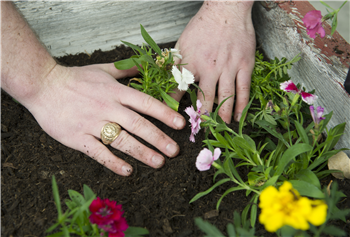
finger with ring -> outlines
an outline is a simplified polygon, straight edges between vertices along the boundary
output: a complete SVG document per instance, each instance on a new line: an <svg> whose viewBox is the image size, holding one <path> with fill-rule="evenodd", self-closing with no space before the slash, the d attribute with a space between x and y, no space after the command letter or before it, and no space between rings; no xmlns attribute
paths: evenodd
<svg viewBox="0 0 350 237"><path fill-rule="evenodd" d="M101 138L102 142L106 145L110 145L119 135L121 131L121 127L116 123L113 122L105 124L101 130Z"/></svg>

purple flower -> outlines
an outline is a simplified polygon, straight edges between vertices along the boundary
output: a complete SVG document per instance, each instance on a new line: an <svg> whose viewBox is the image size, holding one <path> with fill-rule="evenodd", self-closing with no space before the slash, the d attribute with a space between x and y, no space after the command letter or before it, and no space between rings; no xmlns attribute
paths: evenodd
<svg viewBox="0 0 350 237"><path fill-rule="evenodd" d="M191 124L191 131L190 140L191 142L195 142L195 140L194 136L199 132L200 128L201 119L200 118L200 109L202 106L200 100L197 100L197 104L196 102L197 107L197 111L194 110L193 106L187 107L185 110L186 113L190 116L189 121Z"/></svg>
<svg viewBox="0 0 350 237"><path fill-rule="evenodd" d="M323 27L322 26L322 18L321 11L315 10L308 12L303 19L303 21L306 27L307 31L307 33L310 37L315 39L316 35L316 33L318 33L322 39L325 35L325 31Z"/></svg>
<svg viewBox="0 0 350 237"><path fill-rule="evenodd" d="M310 108L310 112L313 120L316 126L320 123L320 121L325 119L325 117L322 117L324 110L325 109L320 106L318 106L316 110L316 114L315 115L314 106L311 105L309 108Z"/></svg>
<svg viewBox="0 0 350 237"><path fill-rule="evenodd" d="M209 170L214 161L218 159L221 154L221 150L219 148L215 148L214 151L214 155L209 149L205 148L199 153L198 157L197 155L196 166L199 171L204 171Z"/></svg>
<svg viewBox="0 0 350 237"><path fill-rule="evenodd" d="M315 95L305 92L300 89L298 89L296 85L291 81L293 80L289 80L289 81L284 82L280 84L280 89L287 92L291 92L295 94L300 94L302 98L303 101L310 105L314 103L317 99L318 97Z"/></svg>

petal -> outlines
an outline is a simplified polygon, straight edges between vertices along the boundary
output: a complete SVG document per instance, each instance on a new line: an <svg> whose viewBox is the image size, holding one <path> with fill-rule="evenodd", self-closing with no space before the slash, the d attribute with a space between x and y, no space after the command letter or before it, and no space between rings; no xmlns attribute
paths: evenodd
<svg viewBox="0 0 350 237"><path fill-rule="evenodd" d="M212 152L206 148L204 148L199 154L197 157L196 162L196 166L198 170L202 171L209 170L213 161L212 154Z"/></svg>
<svg viewBox="0 0 350 237"><path fill-rule="evenodd" d="M205 164L198 162L196 162L196 168L200 171L205 171L210 169L211 165L212 164Z"/></svg>
<svg viewBox="0 0 350 237"><path fill-rule="evenodd" d="M189 138L190 141L194 143L195 141L194 134L192 132Z"/></svg>
<svg viewBox="0 0 350 237"><path fill-rule="evenodd" d="M324 108L323 108L320 106L318 106L317 109L317 118L320 120L324 120L325 118L326 117L322 117L322 116L324 112Z"/></svg>
<svg viewBox="0 0 350 237"><path fill-rule="evenodd" d="M316 124L315 114L314 110L314 106L311 105L309 108L310 108L310 113L315 124Z"/></svg>
<svg viewBox="0 0 350 237"><path fill-rule="evenodd" d="M318 97L315 95L305 92L302 91L301 94L303 101L310 105L313 104L314 104Z"/></svg>
<svg viewBox="0 0 350 237"><path fill-rule="evenodd" d="M292 81L293 80L289 80L289 81L284 82L280 84L280 89L286 91L286 92L290 92L294 93L294 94L299 92L298 88L297 87Z"/></svg>
<svg viewBox="0 0 350 237"><path fill-rule="evenodd" d="M320 36L322 39L325 35L325 31L321 24L322 23L320 23L317 28L317 33L321 35Z"/></svg>
<svg viewBox="0 0 350 237"><path fill-rule="evenodd" d="M102 201L98 196L97 199L93 200L93 202L91 203L89 208L92 213L96 212L100 210L100 208L104 207L104 205Z"/></svg>
<svg viewBox="0 0 350 237"><path fill-rule="evenodd" d="M181 91L187 91L188 89L188 84L186 82L182 81L177 83L180 85L178 85L178 89Z"/></svg>
<svg viewBox="0 0 350 237"><path fill-rule="evenodd" d="M193 107L194 106L189 106L191 107L187 107L185 110L185 112L191 117L189 118L195 119L197 116L197 114Z"/></svg>
<svg viewBox="0 0 350 237"><path fill-rule="evenodd" d="M200 111L201 106L202 108L202 102L201 104L200 100L197 100L196 104L197 108L197 112L199 113Z"/></svg>
<svg viewBox="0 0 350 237"><path fill-rule="evenodd" d="M221 154L221 152L220 148L215 148L214 151L214 158L213 156L214 160L217 160Z"/></svg>
<svg viewBox="0 0 350 237"><path fill-rule="evenodd" d="M174 57L179 57L177 58L182 59L182 55L180 54L180 50L176 49L170 49L170 51Z"/></svg>
<svg viewBox="0 0 350 237"><path fill-rule="evenodd" d="M303 19L303 21L305 25L308 29L312 29L316 27L316 25L320 23L322 18L321 11L315 10L308 12Z"/></svg>
<svg viewBox="0 0 350 237"><path fill-rule="evenodd" d="M307 29L307 33L311 38L315 39L316 35L316 29L315 28L313 29Z"/></svg>
<svg viewBox="0 0 350 237"><path fill-rule="evenodd" d="M179 84L182 82L182 75L180 71L177 67L176 65L173 65L172 69L172 73L176 82Z"/></svg>
<svg viewBox="0 0 350 237"><path fill-rule="evenodd" d="M185 83L190 84L194 83L194 76L190 71L183 67L182 70L182 79Z"/></svg>

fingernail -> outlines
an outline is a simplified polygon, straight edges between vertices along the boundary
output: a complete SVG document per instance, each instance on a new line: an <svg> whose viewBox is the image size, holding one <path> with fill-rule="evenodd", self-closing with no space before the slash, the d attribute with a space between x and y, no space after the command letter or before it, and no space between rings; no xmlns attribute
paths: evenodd
<svg viewBox="0 0 350 237"><path fill-rule="evenodd" d="M170 143L170 144L167 145L166 149L170 155L171 156L175 155L178 151L179 147L178 149L178 146Z"/></svg>
<svg viewBox="0 0 350 237"><path fill-rule="evenodd" d="M154 155L152 158L152 162L156 168L161 168L159 167L163 166L165 159L162 157L158 155Z"/></svg>
<svg viewBox="0 0 350 237"><path fill-rule="evenodd" d="M173 121L173 124L179 129L183 128L185 124L185 122L183 118L179 117L175 117Z"/></svg>
<svg viewBox="0 0 350 237"><path fill-rule="evenodd" d="M128 165L124 165L123 167L122 165L122 171L125 176L127 176L131 175L132 171L133 171L132 167Z"/></svg>
<svg viewBox="0 0 350 237"><path fill-rule="evenodd" d="M239 122L241 118L242 114L240 113L239 113L235 115L235 118L234 116L235 121Z"/></svg>

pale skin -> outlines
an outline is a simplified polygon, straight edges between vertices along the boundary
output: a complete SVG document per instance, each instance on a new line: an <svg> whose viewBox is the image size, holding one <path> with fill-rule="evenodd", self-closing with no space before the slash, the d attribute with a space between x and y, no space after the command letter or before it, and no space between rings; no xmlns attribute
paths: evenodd
<svg viewBox="0 0 350 237"><path fill-rule="evenodd" d="M119 175L126 176L132 174L132 166L113 154L100 140L100 130L107 122L117 122L123 130L111 146L129 155L154 168L159 168L165 164L164 156L175 157L179 152L179 146L173 140L144 118L139 113L154 117L174 129L182 129L187 123L182 116L154 98L123 85L114 80L137 74L136 68L123 71L117 70L113 64L103 64L80 67L65 67L58 65L38 39L11 2L1 1L1 87L30 111L43 129L52 137L66 146L81 151ZM209 3L210 9L207 8L204 1L203 7L187 26L176 46L180 50L183 57L182 63L188 63L186 68L193 72L206 96L204 101L202 95L198 94L203 104L203 110L211 111L214 99L215 85L219 84L219 103L224 98L237 92L237 98L235 115L241 113L249 98L250 75L254 64L255 37L250 18L250 5L244 5L248 16L243 16L242 6L224 2ZM224 105L219 113L226 122L230 122L232 113L233 99L229 99ZM158 149L162 154L151 149L136 140L131 134L138 136ZM174 96L179 100L184 95L179 93Z"/></svg>
<svg viewBox="0 0 350 237"><path fill-rule="evenodd" d="M205 110L212 111L216 89L218 85L218 105L227 97L232 96L222 106L219 111L219 116L227 123L231 123L233 107L235 102L234 120L239 121L243 110L249 101L249 97L251 77L255 61L255 33L251 18L252 1L245 1L241 2L233 1L205 1L201 8L188 24L177 42L176 47L184 58L181 60L177 59L176 63L187 64L184 67L193 73L196 81L199 81L199 87L203 90L205 97L205 101L201 91L197 94L203 105L200 111L205 112ZM178 91L173 97L179 101L185 92Z"/></svg>

